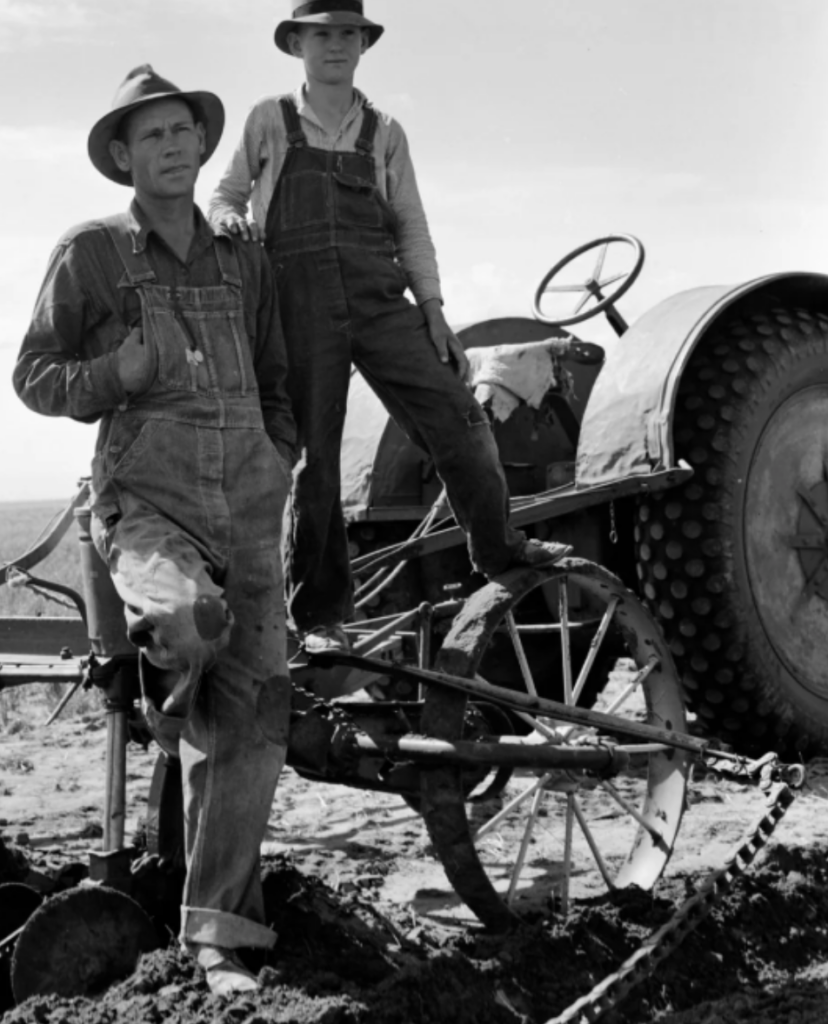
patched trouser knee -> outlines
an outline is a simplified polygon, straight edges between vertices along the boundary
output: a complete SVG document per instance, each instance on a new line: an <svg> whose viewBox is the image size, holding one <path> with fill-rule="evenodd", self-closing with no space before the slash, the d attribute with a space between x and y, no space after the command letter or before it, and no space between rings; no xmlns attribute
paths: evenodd
<svg viewBox="0 0 828 1024"><path fill-rule="evenodd" d="M176 753L177 735L193 708L201 678L215 663L221 651L227 647L234 620L221 588L213 580L211 568L188 536L177 529L173 523L142 508L124 516L95 541L104 547L115 587L124 602L127 636L140 652L140 674L144 711L149 725L161 745L170 753Z"/></svg>

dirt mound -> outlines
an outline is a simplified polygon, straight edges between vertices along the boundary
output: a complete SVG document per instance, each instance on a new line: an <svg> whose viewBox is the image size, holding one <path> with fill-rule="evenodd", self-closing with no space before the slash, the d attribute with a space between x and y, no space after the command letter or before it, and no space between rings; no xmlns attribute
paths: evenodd
<svg viewBox="0 0 828 1024"><path fill-rule="evenodd" d="M251 957L250 966L261 973L262 989L251 998L223 999L209 995L199 969L173 944L143 958L133 976L94 999L33 998L2 1017L2 1024L145 1024L195 1024L199 1022L309 1024L537 1024L549 1021L618 967L692 893L699 879L686 876L662 885L655 894L629 890L575 904L566 922L539 918L499 937L474 927L447 927L421 919L414 924L405 909L382 907L356 893L340 893L302 871L286 856L266 860L263 878L268 918L281 936L275 952L265 959ZM828 922L825 849L770 847L761 865L739 881L673 955L662 963L654 976L632 991L611 1017L614 1024L659 1020L667 1024L823 1022L828 1016Z"/></svg>

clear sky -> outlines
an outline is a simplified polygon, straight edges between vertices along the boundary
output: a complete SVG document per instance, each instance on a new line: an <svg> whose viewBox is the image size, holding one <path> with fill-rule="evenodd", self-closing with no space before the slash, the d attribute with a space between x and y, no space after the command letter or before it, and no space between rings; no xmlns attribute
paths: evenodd
<svg viewBox="0 0 828 1024"><path fill-rule="evenodd" d="M387 26L385 35L362 61L356 82L379 107L397 116L407 131L439 258L449 321L458 324L491 316L527 313L537 281L564 253L592 237L629 231L644 240L648 259L640 279L619 306L630 322L668 294L699 285L729 283L784 270L828 271L828 135L825 112L828 95L828 3L821 0L542 0L366 0L366 14ZM125 208L130 192L101 178L85 156L88 130L108 109L117 86L131 67L147 62L184 89L208 89L221 95L227 110L226 137L199 180L197 198L205 206L254 99L289 90L299 82L301 65L273 46L273 28L290 10L285 0L0 0L0 194L4 199L0 241L0 501L67 497L89 466L96 428L37 416L21 405L8 382L51 249L65 229L85 219ZM594 320L577 330L586 340L605 340L607 328Z"/></svg>

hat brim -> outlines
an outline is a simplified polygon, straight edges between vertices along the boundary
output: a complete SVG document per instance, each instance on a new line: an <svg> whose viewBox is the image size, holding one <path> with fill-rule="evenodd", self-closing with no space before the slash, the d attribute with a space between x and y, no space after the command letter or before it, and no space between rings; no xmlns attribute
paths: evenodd
<svg viewBox="0 0 828 1024"><path fill-rule="evenodd" d="M95 168L107 178L121 185L132 186L132 175L119 169L110 152L110 143L116 136L120 122L134 110L160 100L171 99L182 100L195 108L196 120L205 126L205 151L200 160L200 165L204 165L213 154L222 136L225 119L224 107L218 96L208 92L183 92L176 91L150 95L108 113L95 124L90 133L88 141L88 154Z"/></svg>
<svg viewBox="0 0 828 1024"><path fill-rule="evenodd" d="M377 24L358 14L347 12L326 12L320 14L282 21L276 28L274 36L276 46L284 53L293 56L288 44L288 35L303 25L312 24L325 24L348 25L366 29L368 33L368 47L372 47L382 35L384 31L384 26Z"/></svg>

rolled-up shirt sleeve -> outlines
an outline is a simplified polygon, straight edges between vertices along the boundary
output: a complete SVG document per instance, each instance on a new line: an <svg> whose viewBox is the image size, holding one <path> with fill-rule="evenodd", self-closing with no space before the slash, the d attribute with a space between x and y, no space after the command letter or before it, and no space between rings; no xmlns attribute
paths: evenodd
<svg viewBox="0 0 828 1024"><path fill-rule="evenodd" d="M72 417L87 422L94 421L127 398L117 372L117 351L91 352L85 343L90 331L103 317L90 297L84 257L75 239L58 245L52 254L43 284L13 372L13 384L18 395L29 408L44 415Z"/></svg>
<svg viewBox="0 0 828 1024"><path fill-rule="evenodd" d="M266 156L264 149L264 125L259 107L254 107L248 114L242 135L220 180L209 202L207 217L216 228L229 214L245 217L255 182L259 179Z"/></svg>
<svg viewBox="0 0 828 1024"><path fill-rule="evenodd" d="M386 185L389 202L396 215L398 224L397 240L397 250L400 262L406 274L411 291L419 305L432 298L442 299L436 252L429 229L420 194L405 132L397 122L392 120L389 125L389 132L386 153Z"/></svg>
<svg viewBox="0 0 828 1024"><path fill-rule="evenodd" d="M270 440L282 442L295 449L297 435L287 388L288 359L279 313L277 292L271 269L260 249L256 246L257 261L259 265L259 300L256 315L256 336L254 348L254 364L259 390L264 426Z"/></svg>

